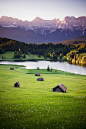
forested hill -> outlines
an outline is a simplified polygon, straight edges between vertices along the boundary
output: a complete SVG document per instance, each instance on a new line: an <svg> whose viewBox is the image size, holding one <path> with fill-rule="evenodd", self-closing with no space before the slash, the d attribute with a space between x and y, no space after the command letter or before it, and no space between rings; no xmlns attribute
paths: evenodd
<svg viewBox="0 0 86 129"><path fill-rule="evenodd" d="M80 44L78 45L86 44L86 36L80 36L73 38L65 41L61 43L66 45L73 44Z"/></svg>
<svg viewBox="0 0 86 129"><path fill-rule="evenodd" d="M66 54L66 53L70 51L70 47L68 45L64 45L61 43L57 44L49 43L38 44L32 43L27 43L21 42L14 40L6 38L0 38L0 53L2 53L8 51L18 51L20 49L22 52L28 54L26 53L31 52L33 54L38 54L43 55L45 53L54 51L55 52L58 54L62 53L60 52L64 53L65 56Z"/></svg>
<svg viewBox="0 0 86 129"><path fill-rule="evenodd" d="M68 45L67 45L60 43L55 44L51 43L35 44L30 44L32 43L29 44L21 42L20 42L13 40L5 38L0 38L0 54L4 54L7 51L13 51L14 53L14 58L21 58L23 53L24 57L23 55L24 59L26 56L24 55L34 54L39 56L39 59L42 55L44 58L44 60L48 58L48 59L53 60L62 60L60 61L66 60L70 61L72 63L78 64L84 62L85 65L86 63L86 41L82 41L84 42L80 45L77 43L81 41L76 41L76 43L74 39L74 41L71 45L70 41Z"/></svg>

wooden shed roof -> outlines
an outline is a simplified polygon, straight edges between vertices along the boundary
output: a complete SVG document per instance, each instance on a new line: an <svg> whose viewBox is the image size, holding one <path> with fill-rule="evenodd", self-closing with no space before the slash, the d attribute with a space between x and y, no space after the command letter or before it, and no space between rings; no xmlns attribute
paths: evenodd
<svg viewBox="0 0 86 129"><path fill-rule="evenodd" d="M53 91L58 88L62 89L63 92L66 92L67 88L68 87L64 86L62 83L53 88Z"/></svg>
<svg viewBox="0 0 86 129"><path fill-rule="evenodd" d="M65 87L62 83L58 85L60 86L59 87L65 92L67 89L66 85Z"/></svg>

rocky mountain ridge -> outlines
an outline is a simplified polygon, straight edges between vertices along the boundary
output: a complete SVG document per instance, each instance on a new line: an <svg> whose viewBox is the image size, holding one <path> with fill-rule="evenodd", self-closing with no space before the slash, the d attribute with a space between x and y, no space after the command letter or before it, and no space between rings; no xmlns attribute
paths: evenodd
<svg viewBox="0 0 86 129"><path fill-rule="evenodd" d="M69 16L65 17L61 22L59 19L48 20L44 20L38 17L37 17L32 21L31 22L26 20L27 21L18 20L20 19L10 17L2 16L0 19L0 25L1 25L5 27L10 27L8 26L15 27L19 27L17 26L24 27L27 29L31 29L32 30L35 28L33 27L44 28L48 28L46 29L51 28L53 28L58 29L56 28L69 29L74 29L72 28L77 27L79 29L81 29L82 26L85 30L86 28L86 16L83 16L76 18L72 16L73 17L67 17Z"/></svg>
<svg viewBox="0 0 86 129"><path fill-rule="evenodd" d="M37 43L38 42L42 43L49 42L57 42L67 40L67 39L79 36L86 36L86 16L83 16L76 18L72 16L73 17L66 17L61 21L58 19L48 20L44 20L38 17L37 17L32 21L23 21L16 18L9 17L3 16L0 19L0 37L5 37L14 39L19 41L28 42L33 42Z"/></svg>

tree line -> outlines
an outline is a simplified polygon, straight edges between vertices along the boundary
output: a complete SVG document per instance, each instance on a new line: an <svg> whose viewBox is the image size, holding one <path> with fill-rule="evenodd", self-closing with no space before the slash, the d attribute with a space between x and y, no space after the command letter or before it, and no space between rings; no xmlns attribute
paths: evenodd
<svg viewBox="0 0 86 129"><path fill-rule="evenodd" d="M22 56L23 53L23 58L25 58L27 53L35 54L39 56L39 57L43 56L45 58L43 59L50 58L52 60L67 60L71 62L72 63L83 62L81 61L83 57L83 61L85 64L86 54L86 44L78 45L80 44L71 44L67 45L60 43L59 44L57 43L58 44L49 43L35 44L31 43L27 44L29 43L20 42L13 40L5 38L0 38L0 54L1 54L7 51L13 51L14 53L14 58L18 58Z"/></svg>

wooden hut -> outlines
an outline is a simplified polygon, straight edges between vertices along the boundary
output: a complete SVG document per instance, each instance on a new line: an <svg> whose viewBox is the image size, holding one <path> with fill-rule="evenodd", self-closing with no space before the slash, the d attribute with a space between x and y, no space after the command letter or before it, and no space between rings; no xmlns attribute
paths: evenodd
<svg viewBox="0 0 86 129"><path fill-rule="evenodd" d="M38 73L36 74L34 75L36 76L40 76L40 74Z"/></svg>
<svg viewBox="0 0 86 129"><path fill-rule="evenodd" d="M65 87L62 83L53 88L53 92L61 92L65 93L67 89L66 85Z"/></svg>
<svg viewBox="0 0 86 129"><path fill-rule="evenodd" d="M18 82L17 81L14 85L14 87L20 87L20 83Z"/></svg>
<svg viewBox="0 0 86 129"><path fill-rule="evenodd" d="M38 78L37 81L44 81L44 78Z"/></svg>
<svg viewBox="0 0 86 129"><path fill-rule="evenodd" d="M14 70L14 68L10 68L10 70Z"/></svg>

